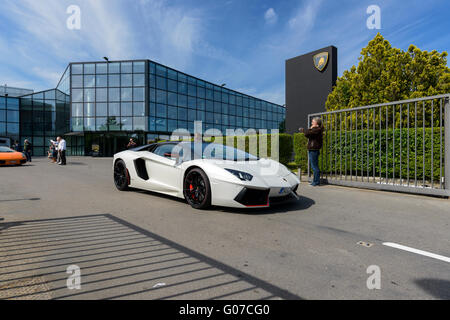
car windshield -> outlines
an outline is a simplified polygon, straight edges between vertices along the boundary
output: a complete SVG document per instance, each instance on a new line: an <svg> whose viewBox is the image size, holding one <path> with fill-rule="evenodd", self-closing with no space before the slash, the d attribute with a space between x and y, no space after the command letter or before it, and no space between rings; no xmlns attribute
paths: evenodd
<svg viewBox="0 0 450 320"><path fill-rule="evenodd" d="M0 153L11 153L15 151L9 148L4 146L0 146Z"/></svg>
<svg viewBox="0 0 450 320"><path fill-rule="evenodd" d="M183 149L180 153L180 155L184 161L188 161L195 158L200 159L214 159L221 160L242 161L246 161L259 160L259 158L251 154L241 150L235 148L220 144L214 143L201 143L201 155L199 150L195 147L195 143L181 143L182 149Z"/></svg>

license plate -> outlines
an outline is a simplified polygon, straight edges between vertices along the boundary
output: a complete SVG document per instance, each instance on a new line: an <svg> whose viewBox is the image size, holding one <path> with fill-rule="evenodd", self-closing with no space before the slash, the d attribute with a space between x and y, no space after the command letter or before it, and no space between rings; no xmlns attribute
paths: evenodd
<svg viewBox="0 0 450 320"><path fill-rule="evenodd" d="M16 164L18 162L16 161L10 161L11 164Z"/></svg>

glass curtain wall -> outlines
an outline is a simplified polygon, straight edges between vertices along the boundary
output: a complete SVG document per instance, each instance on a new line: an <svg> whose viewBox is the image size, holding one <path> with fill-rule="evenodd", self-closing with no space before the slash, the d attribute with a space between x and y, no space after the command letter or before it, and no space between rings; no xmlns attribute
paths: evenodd
<svg viewBox="0 0 450 320"><path fill-rule="evenodd" d="M19 139L19 128L20 120L19 107L19 99L17 98L4 97L0 96L0 136L10 138L12 142Z"/></svg>
<svg viewBox="0 0 450 320"><path fill-rule="evenodd" d="M111 132L124 131L143 132L147 131L146 96L146 61L124 61L126 62L94 63L71 63L70 81L72 109L71 118L71 127L73 132Z"/></svg>
<svg viewBox="0 0 450 320"><path fill-rule="evenodd" d="M20 104L20 120L21 134L20 142L23 146L23 140L28 139L33 145L33 156L42 156L46 155L50 143L49 140L55 140L58 135L63 135L69 132L70 106L69 101L69 96L57 89L44 91L21 97Z"/></svg>
<svg viewBox="0 0 450 320"><path fill-rule="evenodd" d="M285 111L284 107L231 90L193 77L150 61L149 66L149 132L167 134L178 128L184 128L193 133L195 120L204 122L203 130L213 128L220 129L225 135L225 130L240 128L246 130L250 128L259 129L279 129L285 118Z"/></svg>

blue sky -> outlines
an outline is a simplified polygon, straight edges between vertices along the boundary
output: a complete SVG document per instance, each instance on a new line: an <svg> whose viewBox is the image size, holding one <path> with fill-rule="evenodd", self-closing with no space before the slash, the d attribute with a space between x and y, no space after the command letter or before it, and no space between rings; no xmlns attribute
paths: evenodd
<svg viewBox="0 0 450 320"><path fill-rule="evenodd" d="M284 105L284 60L330 45L338 47L339 75L356 63L361 49L379 32L395 46L406 50L411 43L424 50L450 51L450 37L449 0L370 1L360 0L284 0L276 1L254 0L184 0L180 1L144 0L0 0L0 85L4 84L41 90L55 87L67 64L72 61L96 61L107 55L111 60L130 59L151 59L206 80L219 84L226 83L227 87ZM381 8L381 30L370 30L366 27L367 7L374 4ZM81 8L81 30L69 30L66 26L67 8L74 4Z"/></svg>

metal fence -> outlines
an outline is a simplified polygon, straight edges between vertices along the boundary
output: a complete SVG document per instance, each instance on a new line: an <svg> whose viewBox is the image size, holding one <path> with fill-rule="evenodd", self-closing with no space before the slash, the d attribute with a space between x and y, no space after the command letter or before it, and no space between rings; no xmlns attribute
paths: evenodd
<svg viewBox="0 0 450 320"><path fill-rule="evenodd" d="M324 128L324 141L319 160L319 166L321 170L321 178L323 183L355 187L443 196L450 196L450 94L441 95L374 105L308 115L308 124L315 117L321 117ZM312 175L308 162L308 177Z"/></svg>

